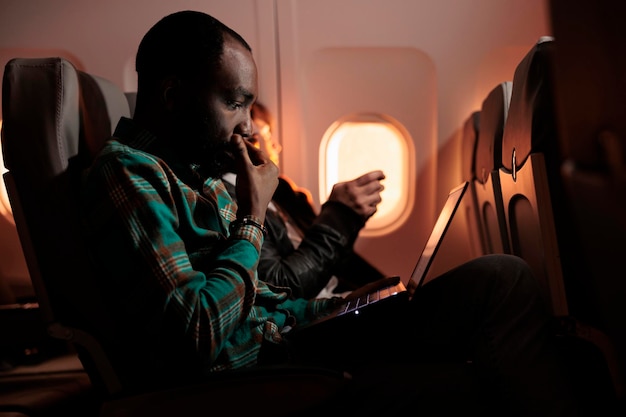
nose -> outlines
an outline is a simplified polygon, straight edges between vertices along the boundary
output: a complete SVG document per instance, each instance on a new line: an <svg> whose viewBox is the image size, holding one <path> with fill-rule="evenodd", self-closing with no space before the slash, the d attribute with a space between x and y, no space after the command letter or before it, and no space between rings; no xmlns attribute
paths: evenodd
<svg viewBox="0 0 626 417"><path fill-rule="evenodd" d="M255 147L260 148L261 146L261 142L262 138L259 132L259 128L258 126L254 121L254 119L251 119L250 124L250 133L247 139L250 143L252 143Z"/></svg>
<svg viewBox="0 0 626 417"><path fill-rule="evenodd" d="M255 120L251 118L250 121L250 135L253 136L255 135L258 136L261 134L259 126L255 121Z"/></svg>
<svg viewBox="0 0 626 417"><path fill-rule="evenodd" d="M245 138L249 138L259 129L255 129L249 112L246 112L244 118L237 127L237 133L241 134Z"/></svg>

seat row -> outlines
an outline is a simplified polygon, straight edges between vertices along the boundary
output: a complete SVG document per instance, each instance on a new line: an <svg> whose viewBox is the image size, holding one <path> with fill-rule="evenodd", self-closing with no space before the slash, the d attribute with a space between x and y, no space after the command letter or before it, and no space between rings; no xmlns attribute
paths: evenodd
<svg viewBox="0 0 626 417"><path fill-rule="evenodd" d="M466 207L473 241L478 245L477 254L508 253L524 258L533 270L544 298L554 315L558 334L564 339L564 355L572 355L571 370L573 377L583 381L581 394L592 402L598 399L623 401L625 391L624 382L623 319L616 319L616 306L606 309L606 290L624 294L624 281L615 276L610 288L601 285L594 271L597 262L585 249L590 245L582 231L585 222L597 222L601 212L589 212L581 219L576 201L579 190L573 187L567 173L574 163L563 150L568 139L558 130L564 116L557 105L557 54L559 43L552 37L541 37L516 66L512 81L503 81L493 88L484 100L480 109L467 118L462 129L462 144L467 156L464 160L463 174L470 185ZM615 253L626 249L619 240L615 240ZM613 230L606 230L604 234L611 237ZM619 258L610 260L617 265ZM602 404L588 405L593 408Z"/></svg>

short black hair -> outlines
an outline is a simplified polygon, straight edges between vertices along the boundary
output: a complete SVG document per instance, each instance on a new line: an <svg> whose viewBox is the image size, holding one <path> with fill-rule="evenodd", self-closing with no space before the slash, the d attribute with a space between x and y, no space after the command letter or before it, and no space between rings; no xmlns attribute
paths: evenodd
<svg viewBox="0 0 626 417"><path fill-rule="evenodd" d="M169 76L177 76L181 78L185 78L193 75L195 71L204 68L215 68L219 63L223 52L225 36L230 36L251 51L249 44L236 32L217 19L203 12L187 10L173 13L161 19L147 32L140 43L136 57L135 67L138 74L138 81L140 89L142 84L150 84L161 80Z"/></svg>

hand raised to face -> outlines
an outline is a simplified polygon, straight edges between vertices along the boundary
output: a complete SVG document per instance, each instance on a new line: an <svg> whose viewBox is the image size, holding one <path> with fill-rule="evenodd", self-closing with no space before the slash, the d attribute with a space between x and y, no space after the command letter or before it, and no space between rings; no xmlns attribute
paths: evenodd
<svg viewBox="0 0 626 417"><path fill-rule="evenodd" d="M250 214L264 220L268 205L278 184L278 177L279 171L277 166L259 149L244 139L239 135L233 135L231 140L234 148L233 154L234 162L234 169L237 176L236 187L236 191L238 206L238 217Z"/></svg>

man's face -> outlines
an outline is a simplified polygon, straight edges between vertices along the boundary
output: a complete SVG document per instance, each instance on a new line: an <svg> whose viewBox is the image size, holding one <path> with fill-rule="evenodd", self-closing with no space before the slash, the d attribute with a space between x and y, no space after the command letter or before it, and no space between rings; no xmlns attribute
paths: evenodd
<svg viewBox="0 0 626 417"><path fill-rule="evenodd" d="M203 78L185 85L187 100L174 111L174 130L184 143L179 146L184 146L183 155L187 161L198 165L203 176L217 178L232 169L231 139L234 134L248 136L251 132L250 107L257 96L257 75L255 63L250 52L241 45L227 37L225 43L221 63L217 71L207 72Z"/></svg>

